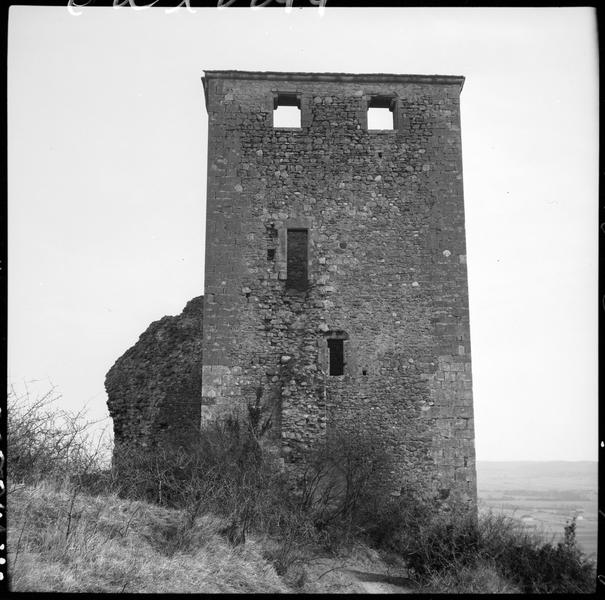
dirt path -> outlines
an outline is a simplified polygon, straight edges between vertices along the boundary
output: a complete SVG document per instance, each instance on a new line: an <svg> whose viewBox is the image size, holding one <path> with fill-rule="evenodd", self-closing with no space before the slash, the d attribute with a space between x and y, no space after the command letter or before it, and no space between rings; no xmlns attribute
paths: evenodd
<svg viewBox="0 0 605 600"><path fill-rule="evenodd" d="M352 556L337 558L323 557L305 565L306 579L305 591L312 593L357 593L380 594L400 594L413 592L413 585L407 577L407 571L401 564L395 565L387 565L376 553L369 551Z"/></svg>
<svg viewBox="0 0 605 600"><path fill-rule="evenodd" d="M343 571L348 573L359 582L366 593L373 594L379 594L412 593L409 580L403 577L393 576L386 574L368 572L351 569L346 569Z"/></svg>

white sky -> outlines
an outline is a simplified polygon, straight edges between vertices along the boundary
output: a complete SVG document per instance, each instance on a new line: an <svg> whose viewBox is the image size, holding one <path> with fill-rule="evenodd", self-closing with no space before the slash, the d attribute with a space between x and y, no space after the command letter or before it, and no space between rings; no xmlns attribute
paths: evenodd
<svg viewBox="0 0 605 600"><path fill-rule="evenodd" d="M317 9L193 9L166 14L166 9L82 8L80 17L70 15L66 7L10 7L8 50L8 137L9 381L42 380L32 389L57 385L65 406L76 409L88 402L90 418L106 417L104 374L154 319L180 312L187 301L203 292L206 155L206 120L201 79L204 69L450 74L466 76L461 105L477 456L479 460L597 460L597 300L598 66L594 8L330 9L329 3L321 17Z"/></svg>

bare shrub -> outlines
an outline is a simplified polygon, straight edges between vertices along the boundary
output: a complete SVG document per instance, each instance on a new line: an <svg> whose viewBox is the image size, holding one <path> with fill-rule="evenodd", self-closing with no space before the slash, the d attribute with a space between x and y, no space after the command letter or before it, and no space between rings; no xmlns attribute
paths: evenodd
<svg viewBox="0 0 605 600"><path fill-rule="evenodd" d="M390 540L391 546L396 548L421 584L428 587L428 591L436 591L440 584L446 588L440 591L476 592L481 591L520 591L530 593L595 592L595 567L577 547L575 537L575 520L566 526L564 540L556 544L545 540L542 535L527 530L510 517L488 513L479 516L465 504L453 504L450 512L422 510L409 512L409 505L394 512L402 517ZM497 590L486 587L489 578L487 574L495 571L498 575Z"/></svg>
<svg viewBox="0 0 605 600"><path fill-rule="evenodd" d="M7 476L11 484L32 484L46 479L58 482L69 481L78 483L85 487L87 483L99 482L101 472L107 473L107 440L103 434L95 436L92 430L93 423L86 419L86 410L82 409L74 413L57 407L61 397L54 386L39 397L32 398L26 385L24 392L19 392L11 383L7 395Z"/></svg>
<svg viewBox="0 0 605 600"><path fill-rule="evenodd" d="M494 562L490 561L479 561L472 565L456 566L445 570L433 571L428 574L422 587L422 592L457 594L517 594L521 592L520 588L504 577Z"/></svg>
<svg viewBox="0 0 605 600"><path fill-rule="evenodd" d="M103 466L103 447L91 444L90 427L82 411L75 414L56 408L59 396L54 389L34 400L8 389L8 450L9 504L20 507L10 532L12 569L17 565L18 589L40 589L27 574L42 556L49 557L48 573L35 576L52 578L47 588L68 591L122 591L145 583L146 563L130 559L122 538L145 547L149 557L161 555L177 562L212 543L224 553L246 552L252 545L242 545L251 530L270 539L265 552L278 574L285 574L294 565L304 563L316 549L337 551L362 539L375 547L393 551L403 558L425 591L492 592L595 592L595 567L576 546L575 520L566 525L563 541L554 544L524 530L506 516L478 515L465 504L450 502L449 511L440 509L438 500L421 480L407 480L396 498L389 494L391 460L379 438L349 430L332 430L327 440L307 452L299 466L295 483L290 470L282 474L265 442L272 423L258 393L242 419L232 415L216 422L188 447L124 448L113 471ZM108 546L120 555L109 582L98 583L89 572L90 582L80 584L74 573L88 569L82 559L95 564ZM112 515L105 505L110 501L118 509L112 489L129 498L153 503L130 503L128 513ZM211 514L217 515L211 531L200 523ZM73 565L67 582L63 577L63 568L56 565ZM224 547L216 542L218 532L231 542ZM150 520L142 521L141 512L158 514ZM195 563L184 561L183 578ZM48 506L49 489L57 502Z"/></svg>
<svg viewBox="0 0 605 600"><path fill-rule="evenodd" d="M541 593L564 592L595 592L595 567L576 546L574 519L565 528L564 540L556 544L522 528L516 521L503 515L484 514L478 517L475 506L458 497L452 497L445 503L419 478L410 478L403 483L400 493L396 498L387 493L382 483L390 470L390 461L383 447L369 436L356 436L344 431L344 437L335 438L331 451L326 447L306 469L302 481L302 502L314 516L316 526L329 530L328 540L336 547L361 537L375 547L395 552L403 558L418 582L434 591L438 581L446 587L443 591L485 591ZM490 580L490 572L498 575L497 580Z"/></svg>
<svg viewBox="0 0 605 600"><path fill-rule="evenodd" d="M284 477L277 467L271 455L262 447L262 439L270 428L270 421L257 393L256 401L249 403L246 418L230 415L211 424L196 441L182 447L160 446L149 449L131 448L119 453L116 463L116 490L124 497L142 499L165 506L185 509L188 523L192 523L199 514L212 512L225 518L228 524L222 531L234 546L245 541L246 533L253 528L264 531L279 528L288 504Z"/></svg>
<svg viewBox="0 0 605 600"><path fill-rule="evenodd" d="M279 540L278 545L267 552L279 573L284 573L294 563L301 561L310 548L320 546L334 551L343 544L352 542L374 510L378 498L383 496L389 461L384 447L372 437L349 431L334 432L326 442L309 451L300 465L298 481L293 481L292 470L281 471L272 453L264 442L270 428L270 410L261 403L261 394L257 393L255 400L249 404L244 418L231 415L212 423L196 442L181 448L164 446L146 450L130 449L120 452L116 482L119 493L125 497L142 499L166 506L183 508L190 524L199 514L211 512L226 519L221 533L234 545L243 544L249 531L260 532ZM180 537L186 536L187 526L185 522Z"/></svg>
<svg viewBox="0 0 605 600"><path fill-rule="evenodd" d="M594 592L596 588L596 577L595 566L578 547L576 541L576 522L575 517L564 528L564 540L556 544L545 543L543 539L518 534L510 536L504 548L493 546L493 540L483 538L484 545L492 554L496 551L501 552L500 561L503 572L520 586L525 593L587 593Z"/></svg>
<svg viewBox="0 0 605 600"><path fill-rule="evenodd" d="M324 534L324 543L335 550L339 545L348 543L365 531L387 494L391 463L386 447L376 435L342 428L333 430L325 441L306 454L298 484L300 505L312 518L317 529Z"/></svg>
<svg viewBox="0 0 605 600"><path fill-rule="evenodd" d="M437 518L440 508L440 503L433 491L424 481L413 474L409 474L406 480L402 482L398 496L382 495L374 498L374 502L366 507L364 523L364 534L367 540L373 547L380 548L402 555L407 556L414 550L418 533L427 531L432 521Z"/></svg>

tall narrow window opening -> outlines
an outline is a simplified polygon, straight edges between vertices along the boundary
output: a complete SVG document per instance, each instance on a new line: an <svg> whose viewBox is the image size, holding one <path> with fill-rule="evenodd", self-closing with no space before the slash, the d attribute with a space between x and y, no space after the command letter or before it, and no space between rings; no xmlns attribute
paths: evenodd
<svg viewBox="0 0 605 600"><path fill-rule="evenodd" d="M327 340L329 352L329 372L330 376L339 376L344 374L344 339L329 339Z"/></svg>
<svg viewBox="0 0 605 600"><path fill-rule="evenodd" d="M375 96L369 99L367 117L367 124L368 130L393 130L397 128L396 115L396 98L391 96Z"/></svg>
<svg viewBox="0 0 605 600"><path fill-rule="evenodd" d="M306 291L308 284L308 229L287 229L287 276L286 287L290 289L301 291Z"/></svg>
<svg viewBox="0 0 605 600"><path fill-rule="evenodd" d="M301 122L300 95L295 93L277 93L274 98L273 125L274 128L301 128Z"/></svg>

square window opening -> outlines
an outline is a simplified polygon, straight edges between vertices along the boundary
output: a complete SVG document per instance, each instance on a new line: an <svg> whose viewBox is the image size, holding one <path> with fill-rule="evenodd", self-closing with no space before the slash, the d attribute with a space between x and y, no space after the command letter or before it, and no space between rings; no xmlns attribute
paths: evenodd
<svg viewBox="0 0 605 600"><path fill-rule="evenodd" d="M329 376L340 376L344 374L344 339L329 339L327 340L329 352Z"/></svg>
<svg viewBox="0 0 605 600"><path fill-rule="evenodd" d="M273 128L301 128L301 120L300 97L297 93L279 93L274 96Z"/></svg>
<svg viewBox="0 0 605 600"><path fill-rule="evenodd" d="M368 130L392 130L396 129L395 110L395 98L390 96L376 96L371 98L368 104L367 121Z"/></svg>
<svg viewBox="0 0 605 600"><path fill-rule="evenodd" d="M368 130L395 130L393 113L389 109L379 108L368 108Z"/></svg>

